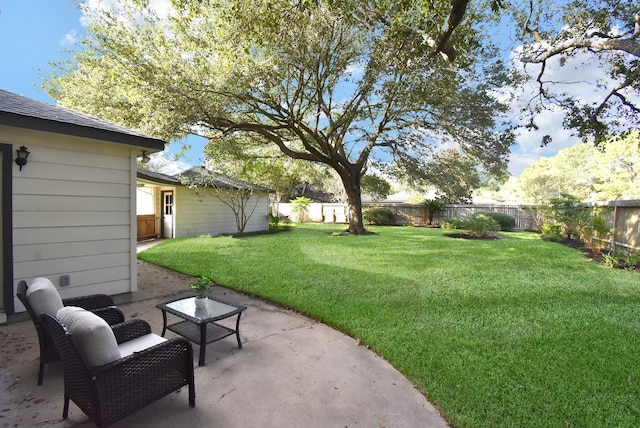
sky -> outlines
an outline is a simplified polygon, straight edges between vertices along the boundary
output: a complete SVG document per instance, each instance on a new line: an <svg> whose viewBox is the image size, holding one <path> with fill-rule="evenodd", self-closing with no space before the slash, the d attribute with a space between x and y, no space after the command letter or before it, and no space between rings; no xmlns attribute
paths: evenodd
<svg viewBox="0 0 640 428"><path fill-rule="evenodd" d="M82 13L74 4L73 0L0 0L0 89L8 91L51 104L56 104L40 87L52 69L49 63L63 60L69 57L64 53L82 39L84 28L81 21ZM182 162L191 165L202 165L204 160L203 149L206 141L198 137L191 137L185 142L191 146ZM172 143L165 152L165 156L169 158L180 151L181 143ZM184 165L179 165L177 169L186 169Z"/></svg>
<svg viewBox="0 0 640 428"><path fill-rule="evenodd" d="M74 4L73 0L0 0L0 88L15 93L52 104L56 103L40 87L51 70L50 62L60 61L66 59L65 50L72 48L83 36L82 13ZM511 154L509 168L512 175L517 177L527 167L543 157L553 156L559 150L581 142L562 127L562 115L548 111L538 119L542 129L537 132L522 132ZM193 137L185 141L192 146L183 161L191 165L202 165L204 158L202 150L205 143L204 139ZM584 70L570 65L564 67L555 77L560 78L560 73L570 73L575 75L578 71L586 76L595 70ZM165 156L169 157L179 151L181 143L172 143L165 152ZM545 147L540 147L541 138L546 134L552 135L553 143ZM580 89L575 84L573 89L577 91L580 96L589 97L591 89L586 87ZM519 101L523 102L528 99L527 94L522 94ZM513 117L517 115L515 107Z"/></svg>

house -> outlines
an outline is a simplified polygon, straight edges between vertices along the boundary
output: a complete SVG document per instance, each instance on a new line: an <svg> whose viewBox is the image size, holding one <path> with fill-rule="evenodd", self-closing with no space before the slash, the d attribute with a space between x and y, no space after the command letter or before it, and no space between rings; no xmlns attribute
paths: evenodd
<svg viewBox="0 0 640 428"><path fill-rule="evenodd" d="M136 158L163 150L165 142L117 125L58 106L54 106L0 89L0 152L2 169L1 252L2 294L0 298L0 325L12 315L25 310L15 297L15 289L20 280L30 281L39 276L48 277L58 288L63 298L98 293L113 295L135 292L137 288L136 243ZM14 161L19 153L27 154L26 162L21 166Z"/></svg>
<svg viewBox="0 0 640 428"><path fill-rule="evenodd" d="M269 189L208 171L200 167L193 167L179 174L170 175L139 169L137 173L138 181L137 187L138 199L138 239L155 237L172 238L208 235L232 234L238 232L236 214L230 204L232 197L236 197L239 190L245 191L248 198L245 205L244 214L248 216L244 233L268 230ZM197 177L202 175L209 176L209 183L216 189L208 188L200 189L198 194L182 183L181 177ZM236 208L237 214L241 211Z"/></svg>

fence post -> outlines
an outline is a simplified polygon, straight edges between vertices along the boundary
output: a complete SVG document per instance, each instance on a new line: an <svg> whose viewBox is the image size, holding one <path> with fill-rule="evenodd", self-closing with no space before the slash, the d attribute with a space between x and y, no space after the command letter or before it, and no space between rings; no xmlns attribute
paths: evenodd
<svg viewBox="0 0 640 428"><path fill-rule="evenodd" d="M619 223L618 218L619 212L618 208L618 204L616 201L614 204L614 209L613 213L614 219L613 230L611 238L611 248L613 252L616 252L616 240L618 225Z"/></svg>

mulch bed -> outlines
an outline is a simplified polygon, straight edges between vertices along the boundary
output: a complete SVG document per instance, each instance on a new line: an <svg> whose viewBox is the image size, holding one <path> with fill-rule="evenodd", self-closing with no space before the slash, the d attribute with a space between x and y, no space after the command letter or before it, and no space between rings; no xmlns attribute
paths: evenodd
<svg viewBox="0 0 640 428"><path fill-rule="evenodd" d="M445 234L445 236L458 239L480 240L497 240L502 238L499 236L474 236L463 233L447 233L449 234Z"/></svg>
<svg viewBox="0 0 640 428"><path fill-rule="evenodd" d="M569 247L577 250L581 252L583 256L588 258L600 264L604 264L604 259L601 253L596 253L585 245L582 241L575 239L565 239L559 243ZM614 268L633 271L640 272L640 265L633 267L628 266L623 263L621 263L616 266L612 268Z"/></svg>

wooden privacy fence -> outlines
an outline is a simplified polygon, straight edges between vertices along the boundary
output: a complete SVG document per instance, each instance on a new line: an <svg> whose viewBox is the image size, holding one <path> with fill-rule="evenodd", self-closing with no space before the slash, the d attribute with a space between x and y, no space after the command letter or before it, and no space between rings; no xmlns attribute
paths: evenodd
<svg viewBox="0 0 640 428"><path fill-rule="evenodd" d="M640 251L640 200L618 201L599 204L611 207L610 211L606 213L608 225L611 231L610 235L605 239L600 239L607 243L607 247L614 251ZM432 226L438 226L442 220L454 217L466 217L479 212L496 212L508 214L514 218L516 223L515 230L540 230L540 215L536 206L529 206L490 204L446 204L445 210L435 213ZM347 223L347 205L336 203L311 203L306 214L301 218L296 218L291 212L291 203L279 203L271 208L281 216L287 216L294 221L307 221L331 223ZM426 208L422 205L404 204L391 204L377 203L375 204L363 204L363 210L372 207L383 207L392 211L396 217L396 223L405 225L426 226L428 220Z"/></svg>
<svg viewBox="0 0 640 428"><path fill-rule="evenodd" d="M607 206L611 208L605 215L607 220L607 225L610 229L610 235L604 239L597 239L605 243L607 248L613 251L624 252L640 252L640 200L630 200L628 201L621 201L609 202L605 204L598 204L598 206Z"/></svg>
<svg viewBox="0 0 640 428"><path fill-rule="evenodd" d="M536 222L537 209L511 205L497 205L483 204L479 205L447 204L445 210L436 212L433 219L433 226L438 226L443 219L455 217L466 217L478 212L499 212L508 214L516 219L516 230L539 229L539 225ZM347 223L347 208L345 204L333 203L311 203L308 208L308 212L301 218L293 218L290 203L279 203L277 208L279 216L288 216L294 221L306 221L336 223ZM426 208L422 205L406 204L391 204L377 203L375 204L363 204L363 210L373 207L387 208L393 212L396 218L396 224L403 225L426 226L428 221Z"/></svg>
<svg viewBox="0 0 640 428"><path fill-rule="evenodd" d="M146 215L137 215L137 239L140 240L144 239L153 238L157 236L156 229L156 219L154 214L150 214Z"/></svg>

